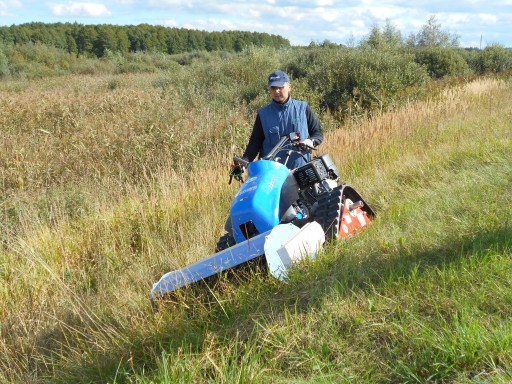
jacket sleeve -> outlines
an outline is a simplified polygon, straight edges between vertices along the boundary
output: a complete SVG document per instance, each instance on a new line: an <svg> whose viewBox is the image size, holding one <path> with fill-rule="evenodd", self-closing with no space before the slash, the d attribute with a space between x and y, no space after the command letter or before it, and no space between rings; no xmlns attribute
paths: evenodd
<svg viewBox="0 0 512 384"><path fill-rule="evenodd" d="M307 123L308 127L309 138L312 139L316 147L323 142L323 131L321 126L317 118L312 110L308 104L306 110Z"/></svg>
<svg viewBox="0 0 512 384"><path fill-rule="evenodd" d="M246 160L252 161L260 154L262 149L264 139L264 135L263 128L259 114L257 114L256 118L250 138L248 144L242 157L248 159Z"/></svg>

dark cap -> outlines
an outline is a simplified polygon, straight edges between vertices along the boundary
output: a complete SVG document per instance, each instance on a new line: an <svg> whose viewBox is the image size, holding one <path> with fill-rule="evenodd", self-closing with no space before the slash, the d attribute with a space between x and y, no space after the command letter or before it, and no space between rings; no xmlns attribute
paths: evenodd
<svg viewBox="0 0 512 384"><path fill-rule="evenodd" d="M279 70L270 74L268 78L268 87L283 87L286 82L290 82L289 79L288 75L284 72L280 70Z"/></svg>

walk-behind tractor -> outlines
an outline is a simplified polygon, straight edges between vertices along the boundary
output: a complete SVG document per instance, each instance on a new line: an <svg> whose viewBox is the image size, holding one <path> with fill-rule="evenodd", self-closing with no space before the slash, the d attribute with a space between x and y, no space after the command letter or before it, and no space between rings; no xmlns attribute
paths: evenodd
<svg viewBox="0 0 512 384"><path fill-rule="evenodd" d="M158 301L169 294L175 293L185 286L212 278L228 270L239 267L263 258L271 274L280 279L286 278L287 272L297 260L306 257L313 258L326 240L339 239L352 235L366 228L376 215L352 186L339 182L339 171L327 153L310 159L312 148L302 143L297 132L283 137L268 155L252 162L235 156L230 175L230 183L233 178L242 183L231 204L230 214L225 227L227 233L219 240L214 254L189 266L165 274L153 287L150 294L153 309L157 309ZM306 162L304 166L291 170L285 164L293 154L299 154ZM245 167L249 173L247 179L243 181Z"/></svg>

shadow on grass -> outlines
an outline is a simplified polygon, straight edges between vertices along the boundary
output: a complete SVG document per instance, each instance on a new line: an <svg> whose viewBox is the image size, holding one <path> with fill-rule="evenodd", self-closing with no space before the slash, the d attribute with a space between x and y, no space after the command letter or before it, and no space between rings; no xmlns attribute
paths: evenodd
<svg viewBox="0 0 512 384"><path fill-rule="evenodd" d="M473 237L463 238L412 254L405 249L399 249L387 255L375 247L363 261L355 257L343 257L346 245L336 244L326 249L333 252L310 267L306 266L292 276L287 284L280 284L275 279L263 277L268 275L261 265L253 266L213 281L214 285L192 287L184 292L173 305L169 306L156 315L151 312L148 299L148 310L143 321L148 323L148 331L143 334L134 333L132 339L113 344L111 349L100 349L87 355L83 360L57 361L66 355L62 350L52 351L48 348L53 338L60 340L74 338L71 331L69 335L60 327L39 340L37 348L56 361L57 370L47 373L48 381L41 376L41 382L129 382L142 373L147 375L156 369L163 352L176 355L183 351L201 354L208 334L215 334L218 340L248 339L258 332L255 320L267 316L278 316L288 309L306 312L311 308L320 307L326 294L332 293L333 288L343 295L349 297L353 291L370 292L390 282L406 279L413 274L420 274L426 270L459 262L470 254L483 257L489 248L505 253L511 249L510 231L503 229L492 232L483 232ZM75 330L81 328L87 333L86 324L76 324ZM363 246L368 239L361 239L356 246ZM115 328L115 320L111 319L111 326ZM80 349L79 342L72 346Z"/></svg>

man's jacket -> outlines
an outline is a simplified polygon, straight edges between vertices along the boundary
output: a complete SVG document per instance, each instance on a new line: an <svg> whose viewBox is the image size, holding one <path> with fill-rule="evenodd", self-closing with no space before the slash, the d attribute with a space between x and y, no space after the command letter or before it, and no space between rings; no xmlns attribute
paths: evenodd
<svg viewBox="0 0 512 384"><path fill-rule="evenodd" d="M293 132L298 132L302 142L308 138L312 139L315 145L320 144L323 139L323 135L321 127L316 117L307 103L302 101L296 100L290 97L287 102L281 104L273 101L266 106L258 110L258 112L249 143L243 156L251 161L259 154L262 157L267 155L270 151L279 141L281 137ZM297 154L292 154L287 163L288 168L293 169L305 164L304 158ZM286 160L286 152L283 151L278 154L282 163Z"/></svg>

